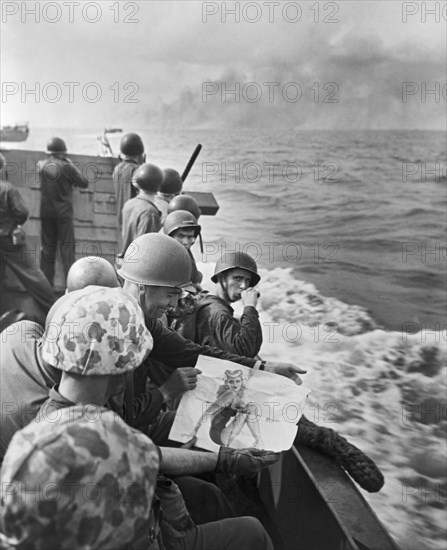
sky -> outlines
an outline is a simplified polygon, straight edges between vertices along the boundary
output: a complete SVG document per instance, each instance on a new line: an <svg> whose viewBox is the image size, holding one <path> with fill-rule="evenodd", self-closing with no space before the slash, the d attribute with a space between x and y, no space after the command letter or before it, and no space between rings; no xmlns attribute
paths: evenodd
<svg viewBox="0 0 447 550"><path fill-rule="evenodd" d="M206 2L168 1L116 2L2 2L1 65L1 105L2 125L27 122L36 127L134 126L140 128L161 124L174 127L227 127L238 126L293 129L446 129L446 56L447 2L425 2L425 14L421 3L390 0L319 2Z"/></svg>

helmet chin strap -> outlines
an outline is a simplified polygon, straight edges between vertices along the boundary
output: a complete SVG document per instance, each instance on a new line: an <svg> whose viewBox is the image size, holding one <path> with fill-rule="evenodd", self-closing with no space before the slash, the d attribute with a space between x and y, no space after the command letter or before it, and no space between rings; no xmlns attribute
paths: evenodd
<svg viewBox="0 0 447 550"><path fill-rule="evenodd" d="M138 284L139 292L139 304L144 314L145 312L145 285Z"/></svg>
<svg viewBox="0 0 447 550"><path fill-rule="evenodd" d="M228 294L227 288L228 286L226 283L226 279L224 276L220 275L218 281L223 292L223 296L224 300L228 303L231 303L231 300Z"/></svg>

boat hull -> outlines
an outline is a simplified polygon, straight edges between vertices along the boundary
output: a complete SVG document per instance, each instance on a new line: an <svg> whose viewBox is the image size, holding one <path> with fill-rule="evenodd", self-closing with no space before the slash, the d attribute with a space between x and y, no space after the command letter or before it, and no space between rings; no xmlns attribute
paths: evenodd
<svg viewBox="0 0 447 550"><path fill-rule="evenodd" d="M259 482L259 491L265 507L280 536L283 550L399 550L390 536L351 479L334 461L318 452L307 447L297 446L282 454L280 462L262 473Z"/></svg>

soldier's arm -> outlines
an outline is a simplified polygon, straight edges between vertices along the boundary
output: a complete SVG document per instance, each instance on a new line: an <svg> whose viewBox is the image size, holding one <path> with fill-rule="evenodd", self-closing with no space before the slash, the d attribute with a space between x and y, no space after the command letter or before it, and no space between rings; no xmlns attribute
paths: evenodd
<svg viewBox="0 0 447 550"><path fill-rule="evenodd" d="M220 472L228 474L245 475L252 476L279 460L280 454L256 449L233 449L221 446L218 453L210 452L197 451L181 448L175 448L161 447L160 473L168 475L192 475L210 472Z"/></svg>
<svg viewBox="0 0 447 550"><path fill-rule="evenodd" d="M133 411L132 426L139 428L138 427L146 426L155 422L163 408L164 402L164 398L162 392L157 388L147 391L143 385L144 391L135 395L133 402Z"/></svg>
<svg viewBox="0 0 447 550"><path fill-rule="evenodd" d="M215 471L217 466L218 454L213 452L204 452L185 449L166 447L160 447L162 457L160 464L160 473L168 475L190 475Z"/></svg>
<svg viewBox="0 0 447 550"><path fill-rule="evenodd" d="M154 346L151 353L152 358L160 361L164 363L172 369L180 367L195 366L199 355L209 356L234 362L252 368L256 365L257 361L252 358L231 354L211 346L203 346L186 339L171 329L164 327L158 319L154 320L146 318L146 324L153 337L154 342ZM296 383L302 383L299 375L307 372L292 363L285 363L273 361L267 361L264 366L265 371L295 379Z"/></svg>
<svg viewBox="0 0 447 550"><path fill-rule="evenodd" d="M173 369L180 367L195 366L199 355L204 355L235 362L252 368L256 362L254 359L229 353L215 347L209 346L203 346L186 339L171 329L164 327L159 320L146 319L147 326L153 336L154 342L154 346L151 353L151 358L162 362Z"/></svg>
<svg viewBox="0 0 447 550"><path fill-rule="evenodd" d="M28 219L29 211L18 190L12 187L8 193L8 206L14 218L16 224L19 225L23 224Z"/></svg>
<svg viewBox="0 0 447 550"><path fill-rule="evenodd" d="M84 177L76 166L70 161L66 162L68 163L64 163L64 171L70 183L75 187L84 188L84 189L88 187L88 180Z"/></svg>

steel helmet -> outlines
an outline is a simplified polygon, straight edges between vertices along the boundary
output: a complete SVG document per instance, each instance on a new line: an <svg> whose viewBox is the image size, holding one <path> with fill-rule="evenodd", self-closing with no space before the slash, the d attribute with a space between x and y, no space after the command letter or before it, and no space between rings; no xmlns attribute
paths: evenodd
<svg viewBox="0 0 447 550"><path fill-rule="evenodd" d="M180 175L176 170L169 168L163 170L163 180L159 192L167 195L174 194L178 194L182 190L183 182Z"/></svg>
<svg viewBox="0 0 447 550"><path fill-rule="evenodd" d="M67 292L71 292L92 285L115 288L120 286L115 270L111 263L101 257L87 256L79 259L72 264L68 272L66 279Z"/></svg>
<svg viewBox="0 0 447 550"><path fill-rule="evenodd" d="M117 272L122 278L130 282L142 285L171 287L192 290L191 281L191 260L185 248L175 240L165 235L157 233L148 233L139 237L130 244L125 254L122 266Z"/></svg>
<svg viewBox="0 0 447 550"><path fill-rule="evenodd" d="M143 142L141 138L138 134L134 133L126 133L122 138L120 144L120 150L122 154L130 156L136 156L144 154L144 146Z"/></svg>
<svg viewBox="0 0 447 550"><path fill-rule="evenodd" d="M179 210L169 213L165 220L163 228L165 234L170 236L175 231L178 229L195 229L195 236L197 237L201 230L201 226L197 223L197 219L189 212L185 210Z"/></svg>
<svg viewBox="0 0 447 550"><path fill-rule="evenodd" d="M67 151L66 145L63 139L62 139L58 137L53 137L48 141L47 146L47 151L50 152L54 152L63 153Z"/></svg>
<svg viewBox="0 0 447 550"><path fill-rule="evenodd" d="M160 459L158 449L147 436L126 424L115 412L93 405L80 404L57 410L51 408L14 435L5 455L2 467L2 483L11 490L2 495L1 523L4 541L14 547L42 550L103 549L115 550L125 548L141 536L142 525L148 525ZM37 498L24 497L23 487L41 487Z"/></svg>
<svg viewBox="0 0 447 550"><path fill-rule="evenodd" d="M252 257L246 253L242 252L230 252L224 254L224 257L218 260L216 264L214 274L211 279L214 283L218 283L218 275L232 269L237 268L244 269L252 273L251 282L251 286L255 286L260 282L260 277L257 272L257 267L256 263Z"/></svg>
<svg viewBox="0 0 447 550"><path fill-rule="evenodd" d="M139 366L153 347L153 339L145 324L143 312L135 299L121 288L109 288L97 286L88 287L66 294L56 302L52 309L51 321L47 322L42 341L42 358L53 367L73 374L88 375L117 375L133 370Z"/></svg>
<svg viewBox="0 0 447 550"><path fill-rule="evenodd" d="M170 202L168 206L168 214L175 211L180 210L185 210L191 213L197 220L200 218L201 212L196 200L191 196L186 194L182 194L173 198Z"/></svg>
<svg viewBox="0 0 447 550"><path fill-rule="evenodd" d="M132 179L132 183L148 193L152 193L154 194L158 192L163 179L163 173L161 169L157 166L153 164L147 163L143 163L133 174Z"/></svg>

